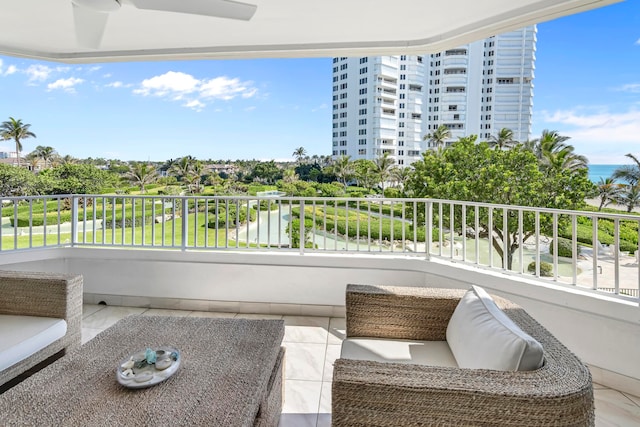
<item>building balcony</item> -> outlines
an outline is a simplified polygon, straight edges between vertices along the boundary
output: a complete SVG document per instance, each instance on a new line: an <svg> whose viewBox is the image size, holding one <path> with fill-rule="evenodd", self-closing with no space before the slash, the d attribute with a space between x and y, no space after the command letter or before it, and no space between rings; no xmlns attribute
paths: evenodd
<svg viewBox="0 0 640 427"><path fill-rule="evenodd" d="M446 67L458 66L461 67L467 67L469 62L468 61L467 57L453 56L443 57L442 62L443 66Z"/></svg>
<svg viewBox="0 0 640 427"><path fill-rule="evenodd" d="M624 401L625 416L637 423L640 418L637 397L640 393L640 334L638 282L640 275L637 259L621 239L621 229L638 224L638 217L587 212L567 211L429 199L350 199L273 197L64 196L52 198L8 199L16 203L1 207L2 218L0 263L8 270L45 271L83 274L85 286L85 340L128 312L157 314L157 309L172 309L164 314L226 316L244 315L283 316L289 327L285 340L289 352L286 393L291 393L282 422L304 415L316 419L330 417L326 399L323 405L320 395L329 396L331 360L337 358L344 315L344 292L347 283L362 283L461 288L476 284L521 305L589 366L596 383L630 395L615 394ZM517 239L522 239L531 219L534 234L525 239L510 260L501 256L478 231L483 219L512 231ZM569 235L572 257L558 256L559 230L574 229L589 222L593 225L593 242L599 242L598 222L611 222L615 242L590 246L579 242L577 232ZM597 409L609 409L608 396L618 392L596 387ZM293 217L311 221L312 229L288 226ZM311 393L315 403L304 408L297 394ZM317 344L298 330L319 332ZM551 276L543 277L542 262L551 264ZM341 226L335 222L338 215L350 219ZM527 267L531 262L536 262L531 273Z"/></svg>

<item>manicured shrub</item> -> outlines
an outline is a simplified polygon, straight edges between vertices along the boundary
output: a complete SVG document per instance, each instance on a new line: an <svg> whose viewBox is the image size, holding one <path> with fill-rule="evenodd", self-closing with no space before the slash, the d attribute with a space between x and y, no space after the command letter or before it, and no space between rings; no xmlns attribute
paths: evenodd
<svg viewBox="0 0 640 427"><path fill-rule="evenodd" d="M247 222L247 210L246 206L240 205L239 211L237 211L236 203L227 205L220 202L216 208L215 204L210 204L209 211L209 215L208 228L217 228L232 227L243 224ZM249 213L249 221L253 221L256 219L257 215L256 211L250 208Z"/></svg>
<svg viewBox="0 0 640 427"><path fill-rule="evenodd" d="M386 188L384 191L384 197L387 198L402 198L402 191L396 188L390 187L391 188Z"/></svg>
<svg viewBox="0 0 640 427"><path fill-rule="evenodd" d="M572 241L558 236L557 242L558 250L558 257L565 257L570 258L573 256L572 247ZM554 254L554 242L552 241L549 248L551 256Z"/></svg>
<svg viewBox="0 0 640 427"><path fill-rule="evenodd" d="M553 266L549 263L545 262L541 262L540 267L540 276L545 277L552 277L553 275ZM528 265L527 270L529 272L533 274L535 274L536 268L536 262L534 261Z"/></svg>
<svg viewBox="0 0 640 427"><path fill-rule="evenodd" d="M277 199L274 199L270 200L261 200L259 204L260 208L260 211L265 211L269 210L273 211L278 209L279 208L279 204ZM255 204L250 207L254 210L258 210L258 204Z"/></svg>

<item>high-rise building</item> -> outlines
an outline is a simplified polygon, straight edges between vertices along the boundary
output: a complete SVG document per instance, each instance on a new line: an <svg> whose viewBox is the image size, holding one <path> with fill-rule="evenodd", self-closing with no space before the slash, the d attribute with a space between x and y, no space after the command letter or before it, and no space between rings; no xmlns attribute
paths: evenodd
<svg viewBox="0 0 640 427"><path fill-rule="evenodd" d="M386 56L353 58L342 57L333 59L333 156L348 155L353 159L374 159L387 153L400 165L407 166L419 159L422 152L433 147L423 138L444 124L451 132L450 143L462 136L477 135L479 141L489 140L503 128L511 129L514 140L525 141L531 138L536 31L535 25L499 35L435 54Z"/></svg>

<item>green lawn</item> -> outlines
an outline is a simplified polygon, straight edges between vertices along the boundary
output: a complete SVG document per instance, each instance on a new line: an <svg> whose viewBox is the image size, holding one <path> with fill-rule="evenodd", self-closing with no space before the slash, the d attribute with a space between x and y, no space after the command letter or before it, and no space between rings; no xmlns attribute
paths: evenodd
<svg viewBox="0 0 640 427"><path fill-rule="evenodd" d="M94 240L98 244L124 246L136 245L153 246L182 246L182 219L178 218L172 221L168 221L163 224L147 224L143 226L129 227L124 229L116 228L114 233L112 228L105 230L96 230L95 239L91 228L84 234L80 223L77 244L93 244ZM236 242L229 237L224 229L218 230L205 228L205 213L190 214L187 219L187 247L205 247L205 235L207 247L226 247L236 247ZM3 234L2 241L2 250L9 250L14 249L14 239L13 234L9 235ZM31 238L31 247L44 247L44 234L34 234ZM30 239L28 235L18 236L17 243L18 249L30 248ZM47 235L47 245L58 245L58 233ZM71 240L71 233L60 233L60 244L69 244ZM237 247L247 247L243 242L239 242ZM210 213L209 218L213 217Z"/></svg>

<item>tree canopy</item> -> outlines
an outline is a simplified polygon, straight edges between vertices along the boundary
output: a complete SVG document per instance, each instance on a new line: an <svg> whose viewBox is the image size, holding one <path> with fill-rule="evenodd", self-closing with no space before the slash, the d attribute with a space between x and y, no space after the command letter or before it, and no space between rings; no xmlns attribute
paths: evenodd
<svg viewBox="0 0 640 427"><path fill-rule="evenodd" d="M476 136L462 138L440 153L429 151L425 152L422 160L413 164L414 170L406 185L406 192L412 196L464 201L482 202L518 206L526 206L569 209L577 209L584 206L584 199L593 189L593 184L589 181L586 168L574 170L566 169L550 174L543 172L541 164L533 153L522 146L517 146L508 150L494 150L486 142L475 144ZM487 210L480 212L481 233L488 237L493 236L492 243L497 252L502 256L506 256L510 269L513 254L519 246L517 216L517 211L509 210L508 230L503 230L502 210L497 210L490 225ZM533 218L529 218L525 215L523 227L526 237L533 235ZM502 254L506 242L508 253Z"/></svg>
<svg viewBox="0 0 640 427"><path fill-rule="evenodd" d="M65 164L42 171L37 177L41 180L45 194L93 194L100 193L104 188L117 186L118 176L110 172L99 169L95 166L84 164Z"/></svg>

